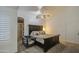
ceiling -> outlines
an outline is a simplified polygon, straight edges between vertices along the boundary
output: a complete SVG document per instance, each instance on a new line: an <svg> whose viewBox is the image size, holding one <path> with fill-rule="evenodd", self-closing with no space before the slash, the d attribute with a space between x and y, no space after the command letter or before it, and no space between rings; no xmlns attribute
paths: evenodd
<svg viewBox="0 0 79 59"><path fill-rule="evenodd" d="M32 11L36 11L34 12L38 11L42 11L41 12L47 11L48 12L53 11L57 9L58 9L58 10L62 8L63 7L57 6L19 6L19 9L23 10Z"/></svg>
<svg viewBox="0 0 79 59"><path fill-rule="evenodd" d="M42 14L44 19L50 19L54 16L60 12L61 12L63 7L59 6L43 6L40 11Z"/></svg>
<svg viewBox="0 0 79 59"><path fill-rule="evenodd" d="M46 17L49 18L58 13L58 11L59 13L62 8L61 6L19 6L20 11L21 10L24 10L30 12L39 12L36 14L40 15L41 13L42 17L43 15L45 19Z"/></svg>
<svg viewBox="0 0 79 59"><path fill-rule="evenodd" d="M39 7L37 6L20 6L19 9L29 11L38 11L39 9Z"/></svg>

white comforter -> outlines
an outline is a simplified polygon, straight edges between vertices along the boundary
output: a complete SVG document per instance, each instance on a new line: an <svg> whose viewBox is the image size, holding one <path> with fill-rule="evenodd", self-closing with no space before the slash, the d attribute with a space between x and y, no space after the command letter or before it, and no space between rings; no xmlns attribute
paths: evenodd
<svg viewBox="0 0 79 59"><path fill-rule="evenodd" d="M55 34L46 34L44 35L33 35L32 37L36 38L37 41L42 43L43 44L44 44L44 40L43 39L49 38L55 36Z"/></svg>
<svg viewBox="0 0 79 59"><path fill-rule="evenodd" d="M41 39L44 39L49 38L54 36L56 35L50 34L47 34L43 35L35 35L31 37L33 37Z"/></svg>

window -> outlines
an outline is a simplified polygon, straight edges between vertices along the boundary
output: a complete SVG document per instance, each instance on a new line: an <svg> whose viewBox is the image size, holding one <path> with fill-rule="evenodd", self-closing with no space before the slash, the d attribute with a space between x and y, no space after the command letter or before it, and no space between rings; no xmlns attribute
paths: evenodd
<svg viewBox="0 0 79 59"><path fill-rule="evenodd" d="M0 15L0 40L5 40L9 39L9 35L10 37L9 32L9 25L10 27L9 23L9 19L8 15Z"/></svg>

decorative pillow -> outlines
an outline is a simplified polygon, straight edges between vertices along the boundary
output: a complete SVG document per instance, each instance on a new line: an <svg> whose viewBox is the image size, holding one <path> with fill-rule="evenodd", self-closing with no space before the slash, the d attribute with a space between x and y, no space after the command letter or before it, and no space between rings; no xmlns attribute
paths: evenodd
<svg viewBox="0 0 79 59"><path fill-rule="evenodd" d="M31 36L38 35L44 35L45 33L45 31L32 31L31 34Z"/></svg>
<svg viewBox="0 0 79 59"><path fill-rule="evenodd" d="M39 31L32 31L31 34L31 36L38 35L39 35Z"/></svg>
<svg viewBox="0 0 79 59"><path fill-rule="evenodd" d="M45 31L39 31L40 34L43 35L45 34Z"/></svg>

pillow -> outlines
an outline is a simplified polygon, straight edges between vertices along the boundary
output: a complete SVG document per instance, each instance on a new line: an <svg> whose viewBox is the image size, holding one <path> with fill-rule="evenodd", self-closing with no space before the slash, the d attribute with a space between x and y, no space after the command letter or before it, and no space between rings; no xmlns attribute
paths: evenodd
<svg viewBox="0 0 79 59"><path fill-rule="evenodd" d="M32 31L31 34L31 36L38 35L39 35L39 31Z"/></svg>
<svg viewBox="0 0 79 59"><path fill-rule="evenodd" d="M44 35L45 33L45 31L32 31L30 35L32 36L37 35Z"/></svg>
<svg viewBox="0 0 79 59"><path fill-rule="evenodd" d="M40 34L43 35L45 34L45 31L39 31Z"/></svg>

